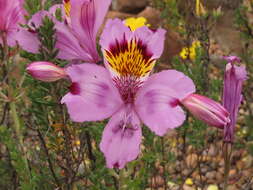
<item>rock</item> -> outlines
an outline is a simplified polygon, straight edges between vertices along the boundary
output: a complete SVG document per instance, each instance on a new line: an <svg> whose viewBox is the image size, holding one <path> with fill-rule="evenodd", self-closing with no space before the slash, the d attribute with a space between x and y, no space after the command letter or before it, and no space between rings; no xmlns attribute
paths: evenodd
<svg viewBox="0 0 253 190"><path fill-rule="evenodd" d="M208 178L206 179L214 179L216 175L216 172L214 171L209 171L211 172L207 172L205 176Z"/></svg>
<svg viewBox="0 0 253 190"><path fill-rule="evenodd" d="M156 176L152 178L152 187L157 188L155 187L160 187L164 185L164 178L160 176Z"/></svg>
<svg viewBox="0 0 253 190"><path fill-rule="evenodd" d="M250 168L252 166L253 160L252 156L248 155L249 156L244 157L242 160L244 164L244 168Z"/></svg>
<svg viewBox="0 0 253 190"><path fill-rule="evenodd" d="M229 176L230 178L234 178L237 174L237 170L235 169L231 169L229 172Z"/></svg>
<svg viewBox="0 0 253 190"><path fill-rule="evenodd" d="M211 38L215 40L219 45L222 50L225 54L232 54L239 55L243 53L243 44L241 38L240 33L234 26L234 12L231 10L227 10L224 15L220 18L215 27L212 28L211 33Z"/></svg>
<svg viewBox="0 0 253 190"><path fill-rule="evenodd" d="M219 190L217 185L209 185L207 189L208 190Z"/></svg>
<svg viewBox="0 0 253 190"><path fill-rule="evenodd" d="M224 179L223 177L223 173L217 172L215 177L216 179L216 183L222 183Z"/></svg>
<svg viewBox="0 0 253 190"><path fill-rule="evenodd" d="M160 16L161 12L156 9L148 6L149 7L147 7L141 12L136 16L141 17L145 17L147 20L149 25L150 23L151 27L152 28L157 28L161 26L162 22L162 20Z"/></svg>
<svg viewBox="0 0 253 190"><path fill-rule="evenodd" d="M183 46L182 40L179 35L179 34L174 31L170 29L165 29L167 30L166 34L166 38L164 46L164 50L160 60L163 64L158 65L158 70L163 69L167 69L169 68L169 64L171 61L173 56L178 55L180 52ZM158 10L148 6L141 12L136 16L141 16L146 18L148 22L151 26L151 28L157 28L163 25L163 21L160 16L162 14Z"/></svg>
<svg viewBox="0 0 253 190"><path fill-rule="evenodd" d="M186 176L191 172L187 169L184 169L182 172L183 175Z"/></svg>
<svg viewBox="0 0 253 190"><path fill-rule="evenodd" d="M186 157L186 164L188 168L195 168L197 165L197 161L198 157L197 154L193 153L195 154L191 154Z"/></svg>
<svg viewBox="0 0 253 190"><path fill-rule="evenodd" d="M124 13L116 11L109 11L107 14L105 19L107 20L108 19L118 18L123 20L129 17L133 17L136 15L125 13Z"/></svg>
<svg viewBox="0 0 253 190"><path fill-rule="evenodd" d="M183 185L183 190L195 190L195 188L187 185Z"/></svg>
<svg viewBox="0 0 253 190"><path fill-rule="evenodd" d="M127 13L138 13L145 8L148 4L148 0L114 0L112 4L112 6L113 10L114 10Z"/></svg>
<svg viewBox="0 0 253 190"><path fill-rule="evenodd" d="M175 182L169 181L168 180L167 185L169 188L172 188L177 186L177 184L173 183Z"/></svg>
<svg viewBox="0 0 253 190"><path fill-rule="evenodd" d="M164 50L162 55L160 59L161 64L158 65L158 70L165 69L171 68L170 67L170 65L169 65L172 60L172 59L175 55L179 55L183 47L182 39L181 38L178 33L170 29L167 29L166 38L164 46Z"/></svg>
<svg viewBox="0 0 253 190"><path fill-rule="evenodd" d="M209 149L208 154L208 155L213 157L217 155L217 148L212 144Z"/></svg>
<svg viewBox="0 0 253 190"><path fill-rule="evenodd" d="M239 189L235 187L237 186L232 185L229 185L227 188L227 190L237 190Z"/></svg>

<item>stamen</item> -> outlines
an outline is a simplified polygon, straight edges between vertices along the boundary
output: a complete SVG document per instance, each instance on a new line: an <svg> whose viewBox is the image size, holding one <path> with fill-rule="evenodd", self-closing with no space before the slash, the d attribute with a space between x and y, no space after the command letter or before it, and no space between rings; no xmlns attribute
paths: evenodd
<svg viewBox="0 0 253 190"><path fill-rule="evenodd" d="M115 85L118 89L122 99L123 100L125 104L130 104L134 103L135 97L137 92L141 86L143 82L138 79L139 78L128 76L124 77L114 77L113 80L115 84Z"/></svg>

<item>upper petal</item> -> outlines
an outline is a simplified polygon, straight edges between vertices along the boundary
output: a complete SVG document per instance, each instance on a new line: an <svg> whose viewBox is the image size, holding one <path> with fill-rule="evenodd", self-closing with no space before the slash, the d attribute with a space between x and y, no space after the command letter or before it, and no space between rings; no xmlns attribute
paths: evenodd
<svg viewBox="0 0 253 190"><path fill-rule="evenodd" d="M16 40L17 40L19 45L25 50L32 53L38 53L39 51L39 47L40 43L38 39L37 34L29 31L27 29L21 28L23 29L20 29L16 36Z"/></svg>
<svg viewBox="0 0 253 190"><path fill-rule="evenodd" d="M105 15L108 10L111 0L102 0L104 1L98 0L71 0L70 19L72 29L84 47L85 45L89 52L92 56L94 60L94 62L96 62L100 60L96 47L96 37L98 30L102 23L104 19Z"/></svg>
<svg viewBox="0 0 253 190"><path fill-rule="evenodd" d="M163 50L164 39L165 34L165 30L159 29L155 32L144 26L133 31L128 27L122 21L118 19L108 21L101 36L100 43L105 59L105 64L110 70L113 76L118 76L123 77L130 76L142 79L146 79L149 74L153 68L155 62L160 56Z"/></svg>
<svg viewBox="0 0 253 190"><path fill-rule="evenodd" d="M149 50L152 54L152 58L154 59L158 59L161 55L163 53L164 45L166 30L160 28L154 31L150 30L146 25L135 30L135 34L136 38L138 38L142 40L144 44L147 44L148 52Z"/></svg>
<svg viewBox="0 0 253 190"><path fill-rule="evenodd" d="M100 149L104 154L106 158L106 163L108 168L112 168L114 167L122 169L126 163L136 159L140 151L141 135L142 137L141 131L140 122L137 115L132 111L131 113L127 113L127 110L124 108L120 110L120 111L113 115L109 122L106 126L103 132L102 140L100 144ZM126 115L130 118L129 122L124 129L124 122Z"/></svg>
<svg viewBox="0 0 253 190"><path fill-rule="evenodd" d="M55 24L57 41L56 44L56 46L59 50L57 57L61 59L72 60L84 60L88 61L93 62L93 58L92 57L89 53L85 46L81 46L79 41L73 33L72 31L66 24L56 21Z"/></svg>
<svg viewBox="0 0 253 190"><path fill-rule="evenodd" d="M174 70L168 70L152 75L144 84L137 94L136 97L135 105L137 112L141 119L143 123L147 125L150 129L158 135L162 136L170 129L177 127L181 125L185 119L185 115L184 112L179 105L180 100L184 98L195 91L195 87L191 79L186 76L182 73Z"/></svg>
<svg viewBox="0 0 253 190"><path fill-rule="evenodd" d="M101 66L98 66L94 64L90 64L86 63L86 64L73 65L68 67L66 71L70 78L72 82L72 87L70 88L70 92L63 97L61 102L67 104L68 111L72 120L77 122L101 120L110 116L119 109L122 105L122 101L119 94L117 90L114 86L109 74L107 70Z"/></svg>

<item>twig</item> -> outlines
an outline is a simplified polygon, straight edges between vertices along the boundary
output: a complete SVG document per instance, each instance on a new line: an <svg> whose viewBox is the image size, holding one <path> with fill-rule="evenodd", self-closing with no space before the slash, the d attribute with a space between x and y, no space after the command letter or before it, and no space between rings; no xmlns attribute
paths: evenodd
<svg viewBox="0 0 253 190"><path fill-rule="evenodd" d="M61 187L61 185L55 173L52 162L50 157L49 152L46 145L45 141L39 129L37 129L38 136L41 142L41 144L43 148L46 155L48 164L49 164L49 168L54 179L59 189L59 190L63 189Z"/></svg>

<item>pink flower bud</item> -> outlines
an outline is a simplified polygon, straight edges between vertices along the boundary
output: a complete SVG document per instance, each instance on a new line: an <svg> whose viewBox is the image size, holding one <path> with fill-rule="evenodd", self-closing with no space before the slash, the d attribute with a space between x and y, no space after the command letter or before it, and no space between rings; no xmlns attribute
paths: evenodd
<svg viewBox="0 0 253 190"><path fill-rule="evenodd" d="M29 74L36 79L47 82L52 82L60 79L66 77L66 74L64 69L56 65L49 62L34 62L30 64L26 69Z"/></svg>
<svg viewBox="0 0 253 190"><path fill-rule="evenodd" d="M206 124L223 129L226 124L230 122L229 118L229 114L225 108L222 105L215 101L207 97L196 94L191 94L181 101L181 102L194 116L200 120L204 121Z"/></svg>
<svg viewBox="0 0 253 190"><path fill-rule="evenodd" d="M226 68L224 80L223 95L223 105L227 110L230 114L230 121L231 121L224 129L224 141L227 142L233 142L234 140L234 132L237 119L238 112L243 98L242 93L242 89L243 83L247 78L247 74L246 69L244 65L238 66L237 67L236 63L240 64L240 58L239 58L235 56L229 56L224 58L228 61Z"/></svg>

